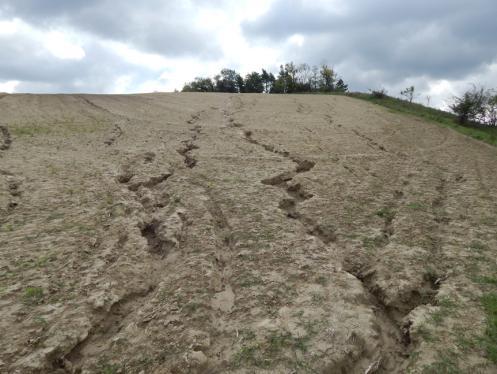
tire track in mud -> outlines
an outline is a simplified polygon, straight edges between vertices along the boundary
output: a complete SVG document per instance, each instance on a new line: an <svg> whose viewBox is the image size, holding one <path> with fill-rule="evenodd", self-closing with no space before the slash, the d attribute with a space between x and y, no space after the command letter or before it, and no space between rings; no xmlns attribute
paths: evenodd
<svg viewBox="0 0 497 374"><path fill-rule="evenodd" d="M302 215L298 210L298 204L313 197L300 183L293 183L293 178L298 174L308 172L314 168L315 162L292 156L289 152L279 149L272 145L263 143L253 138L251 131L245 131L245 140L262 148L267 151L280 155L296 163L295 169L261 180L263 184L282 188L288 197L281 199L278 207L284 211L289 219L297 219L303 226L308 234L313 236L325 246L328 246L337 239L333 230L325 229L319 225L314 219ZM344 268L343 270L347 272L359 281L363 286L376 317L376 322L379 329L379 334L380 347L373 361L365 371L369 373L373 373L379 370L388 370L401 368L409 355L407 347L410 341L406 342L406 331L410 326L399 325L399 320L395 318L388 310L377 290L375 285L369 282L369 276L356 272L351 272ZM393 232L392 224L393 217L385 219L385 234L390 236ZM362 365L360 356L351 366L351 372L359 372L363 368L356 365Z"/></svg>

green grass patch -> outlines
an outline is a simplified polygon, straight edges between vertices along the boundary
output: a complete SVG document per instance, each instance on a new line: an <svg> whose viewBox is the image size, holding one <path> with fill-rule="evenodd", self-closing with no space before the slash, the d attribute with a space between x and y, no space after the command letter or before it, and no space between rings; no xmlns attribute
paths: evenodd
<svg viewBox="0 0 497 374"><path fill-rule="evenodd" d="M386 220L387 221L391 221L394 219L396 212L390 208L386 207L379 209L375 214L379 217L380 217Z"/></svg>
<svg viewBox="0 0 497 374"><path fill-rule="evenodd" d="M417 202L412 202L407 205L407 206L409 209L416 210L424 210L426 208L424 204Z"/></svg>
<svg viewBox="0 0 497 374"><path fill-rule="evenodd" d="M422 105L417 103L410 103L404 100L388 96L381 98L376 98L372 95L367 93L349 93L347 96L367 101L387 108L393 111L414 116L425 120L433 122L444 127L450 128L463 134L492 145L497 146L497 128L491 127L477 127L463 126L458 123L457 118L454 114Z"/></svg>
<svg viewBox="0 0 497 374"><path fill-rule="evenodd" d="M427 342L433 342L438 341L438 338L437 337L433 335L432 331L426 326L424 325L420 325L416 330L416 334L422 339Z"/></svg>
<svg viewBox="0 0 497 374"><path fill-rule="evenodd" d="M497 278L492 276L475 276L473 280L474 280L475 283L482 284L492 285L497 286Z"/></svg>
<svg viewBox="0 0 497 374"><path fill-rule="evenodd" d="M25 303L30 305L39 304L42 300L44 295L43 290L42 288L38 287L27 287L24 292L23 297L23 299Z"/></svg>
<svg viewBox="0 0 497 374"><path fill-rule="evenodd" d="M255 334L249 330L244 330L240 332L242 338L243 344L235 355L232 362L232 366L236 368L244 366L254 366L258 368L269 369L274 367L279 363L284 363L303 368L307 366L305 362L296 360L296 352L298 351L304 354L308 353L310 340L319 332L322 327L318 321L308 321L302 319L299 324L305 329L306 334L302 336L293 336L289 333L284 331L274 332L267 336L262 341L257 341ZM297 315L302 318L302 314Z"/></svg>
<svg viewBox="0 0 497 374"><path fill-rule="evenodd" d="M439 325L443 322L445 318L456 313L457 306L456 302L455 302L447 297L445 297L438 300L437 305L439 309L431 314L432 321L435 325Z"/></svg>
<svg viewBox="0 0 497 374"><path fill-rule="evenodd" d="M99 367L99 369L98 373L101 374L117 374L121 372L121 368L120 365L114 364L104 364Z"/></svg>
<svg viewBox="0 0 497 374"><path fill-rule="evenodd" d="M483 243L477 240L473 240L469 245L469 247L472 251L479 252L483 252L489 249L488 248L484 243Z"/></svg>
<svg viewBox="0 0 497 374"><path fill-rule="evenodd" d="M25 124L21 126L11 126L9 129L13 136L21 137L25 136L32 137L39 135L51 134L53 130L48 126L44 125L34 124Z"/></svg>
<svg viewBox="0 0 497 374"><path fill-rule="evenodd" d="M48 322L44 317L40 316L35 316L33 319L36 323L44 327L46 327L48 324Z"/></svg>
<svg viewBox="0 0 497 374"><path fill-rule="evenodd" d="M465 373L459 368L457 354L451 351L448 352L439 352L438 360L429 365L424 366L422 370L422 374L461 374Z"/></svg>
<svg viewBox="0 0 497 374"><path fill-rule="evenodd" d="M483 344L486 350L488 359L497 365L497 293L493 292L484 295L481 300L484 310L486 314L486 320L487 324L484 337Z"/></svg>

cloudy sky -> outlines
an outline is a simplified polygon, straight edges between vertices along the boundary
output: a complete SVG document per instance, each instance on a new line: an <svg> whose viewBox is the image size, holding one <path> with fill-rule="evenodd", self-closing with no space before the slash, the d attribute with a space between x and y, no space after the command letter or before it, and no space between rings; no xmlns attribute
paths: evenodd
<svg viewBox="0 0 497 374"><path fill-rule="evenodd" d="M289 61L332 65L354 91L384 87L394 96L403 88L414 85L419 93L417 100L426 103L426 95L431 96L432 105L443 106L447 99L469 87L469 83L479 83L487 87L497 87L497 2L493 0L420 0L408 2L394 0L150 0L0 0L0 92L71 92L116 93L166 91L182 88L183 84L197 76L212 76L224 67L231 67L244 74L263 67L276 73L280 64Z"/></svg>

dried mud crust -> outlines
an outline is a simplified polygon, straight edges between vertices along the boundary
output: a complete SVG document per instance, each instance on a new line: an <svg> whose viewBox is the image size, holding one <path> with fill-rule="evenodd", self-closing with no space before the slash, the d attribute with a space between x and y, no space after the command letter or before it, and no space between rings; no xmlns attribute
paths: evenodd
<svg viewBox="0 0 497 374"><path fill-rule="evenodd" d="M1 152L0 179L0 280L1 304L0 372L13 373L369 373L421 373L447 369L471 372L494 373L496 369L479 343L485 335L485 317L478 298L491 290L495 264L496 176L492 169L497 152L460 135L344 97L324 96L152 94L148 95L16 95L0 102L9 137L14 134L15 146ZM5 143L6 133L0 133L0 146Z"/></svg>

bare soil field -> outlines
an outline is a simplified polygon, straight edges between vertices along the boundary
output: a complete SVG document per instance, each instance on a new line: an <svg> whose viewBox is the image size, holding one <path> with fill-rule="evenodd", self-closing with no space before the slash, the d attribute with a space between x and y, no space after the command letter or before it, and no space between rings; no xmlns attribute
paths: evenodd
<svg viewBox="0 0 497 374"><path fill-rule="evenodd" d="M3 95L0 101L0 373L496 373L485 346L486 316L481 303L482 296L495 290L497 239L497 149L447 129L348 97L319 95L179 94L126 95Z"/></svg>

